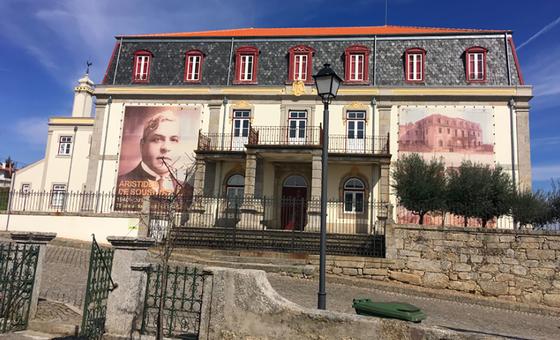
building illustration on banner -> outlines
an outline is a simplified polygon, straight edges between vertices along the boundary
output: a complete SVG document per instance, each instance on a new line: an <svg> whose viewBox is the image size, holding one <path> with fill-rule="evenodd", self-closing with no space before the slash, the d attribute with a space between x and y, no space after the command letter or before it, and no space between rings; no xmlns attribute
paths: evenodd
<svg viewBox="0 0 560 340"><path fill-rule="evenodd" d="M494 165L494 149L493 112L491 108L457 107L401 107L399 114L399 154L418 153L428 160L432 158L442 159L446 166L457 167L462 161L467 160L477 163Z"/></svg>

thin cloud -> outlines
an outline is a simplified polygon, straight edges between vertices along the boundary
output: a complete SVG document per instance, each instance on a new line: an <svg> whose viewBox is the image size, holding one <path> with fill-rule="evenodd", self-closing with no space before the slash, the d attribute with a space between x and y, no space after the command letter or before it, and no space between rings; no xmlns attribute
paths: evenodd
<svg viewBox="0 0 560 340"><path fill-rule="evenodd" d="M535 181L548 181L555 178L560 178L560 164L548 164L546 165L534 165L532 168L532 179Z"/></svg>
<svg viewBox="0 0 560 340"><path fill-rule="evenodd" d="M560 96L560 83L558 80L558 71L560 68L560 46L552 49L548 49L545 54L544 51L540 51L529 56L531 58L524 69L524 72L527 76L527 83L533 85L533 90L535 97L532 101L533 104L543 108L555 106L559 105L558 97Z"/></svg>
<svg viewBox="0 0 560 340"><path fill-rule="evenodd" d="M560 136L554 136L550 137L544 137L536 138L532 140L532 146L536 147L551 146L555 146L560 145Z"/></svg>
<svg viewBox="0 0 560 340"><path fill-rule="evenodd" d="M524 42L517 47L517 51L521 49L526 45L541 35L545 33L557 25L560 24L560 15L559 17L547 25L532 36Z"/></svg>
<svg viewBox="0 0 560 340"><path fill-rule="evenodd" d="M22 119L16 122L13 129L13 133L28 144L39 145L44 145L47 136L48 128L48 118L32 117L29 118Z"/></svg>

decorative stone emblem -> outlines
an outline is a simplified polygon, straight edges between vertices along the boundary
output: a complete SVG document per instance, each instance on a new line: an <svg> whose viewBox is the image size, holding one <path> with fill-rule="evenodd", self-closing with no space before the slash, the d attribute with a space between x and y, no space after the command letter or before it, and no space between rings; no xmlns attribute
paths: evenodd
<svg viewBox="0 0 560 340"><path fill-rule="evenodd" d="M300 96L304 94L305 94L305 85L303 81L299 80L292 82L292 91L295 96Z"/></svg>
<svg viewBox="0 0 560 340"><path fill-rule="evenodd" d="M233 108L241 109L242 108L249 109L251 108L251 104L248 102L244 100L243 100L235 102L232 106L233 106Z"/></svg>
<svg viewBox="0 0 560 340"><path fill-rule="evenodd" d="M346 108L351 109L365 109L368 107L362 103L357 102L353 102Z"/></svg>

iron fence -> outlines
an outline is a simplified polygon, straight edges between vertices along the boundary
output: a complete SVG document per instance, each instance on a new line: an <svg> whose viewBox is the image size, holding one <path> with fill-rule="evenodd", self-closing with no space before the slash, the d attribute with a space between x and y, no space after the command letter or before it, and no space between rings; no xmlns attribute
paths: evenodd
<svg viewBox="0 0 560 340"><path fill-rule="evenodd" d="M37 265L39 254L39 245L2 243L0 245L0 333L22 330L27 328Z"/></svg>
<svg viewBox="0 0 560 340"><path fill-rule="evenodd" d="M141 334L147 334L156 335L158 315L160 312L164 336L185 339L198 339L200 324L204 281L206 276L202 271L195 267L191 268L175 266L169 267L166 271L162 265L153 265L148 268L147 273L146 291L144 305L144 309L141 327ZM167 280L163 279L164 274Z"/></svg>
<svg viewBox="0 0 560 340"><path fill-rule="evenodd" d="M319 248L320 214L320 200L258 198L252 197L194 197L188 206L183 206L183 210L170 215L169 210L165 205L151 204L148 235L162 241L167 236L170 225L175 225L174 242L179 246L207 247L225 249L251 249L316 253ZM358 207L342 201L328 201L327 206L327 230L328 236L327 253L343 255L384 256L385 250L385 223L390 210L390 205L382 202L369 201Z"/></svg>
<svg viewBox="0 0 560 340"><path fill-rule="evenodd" d="M490 218L485 226L481 218L471 217L466 218L463 216L454 214L447 212L430 212L424 216L423 224L426 225L443 226L460 227L473 227L478 228L482 227L503 229L520 230L524 230L528 229L555 232L560 232L560 223L551 223L540 225L532 225L522 226L514 220L512 216L506 214L498 217ZM397 208L396 222L402 224L419 224L419 215L414 213L399 205Z"/></svg>
<svg viewBox="0 0 560 340"><path fill-rule="evenodd" d="M320 231L320 200L314 199L310 200L295 198L276 199L264 197L260 198L252 197L224 197L194 196L190 201L176 207L176 225L187 227L210 228L214 227L261 230L296 231ZM342 201L332 200L327 202L327 232L333 234L382 234L379 221L385 221L389 213L390 204L371 200L362 203L358 206ZM150 228L156 232L166 228L168 217L168 205L166 197L152 196L150 206Z"/></svg>
<svg viewBox="0 0 560 340"><path fill-rule="evenodd" d="M92 192L38 191L12 191L8 192L0 192L0 202L7 202L4 204L0 204L0 211L21 212L40 212L63 213L87 213L104 214L116 212L123 213L136 213L141 209L142 201L144 196L138 195L128 195L124 196L111 192Z"/></svg>

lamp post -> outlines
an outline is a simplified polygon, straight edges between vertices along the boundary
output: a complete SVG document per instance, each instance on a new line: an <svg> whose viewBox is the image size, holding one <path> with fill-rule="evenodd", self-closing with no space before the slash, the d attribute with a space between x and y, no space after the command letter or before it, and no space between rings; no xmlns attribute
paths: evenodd
<svg viewBox="0 0 560 340"><path fill-rule="evenodd" d="M316 86L318 95L321 97L324 107L323 116L322 156L321 165L321 196L320 219L320 264L318 302L318 309L326 309L326 295L325 284L326 262L326 228L327 206L327 186L328 164L328 150L329 104L336 96L342 80L330 67L330 64L324 64L324 66L317 74L313 76Z"/></svg>

